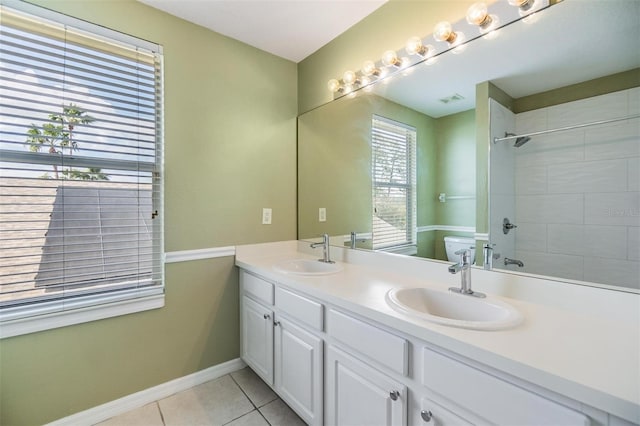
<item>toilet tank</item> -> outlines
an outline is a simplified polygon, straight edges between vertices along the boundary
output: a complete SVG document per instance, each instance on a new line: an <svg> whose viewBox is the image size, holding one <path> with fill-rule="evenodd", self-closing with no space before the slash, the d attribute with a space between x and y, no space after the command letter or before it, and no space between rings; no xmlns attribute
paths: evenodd
<svg viewBox="0 0 640 426"><path fill-rule="evenodd" d="M444 240L447 257L448 261L457 262L460 260L460 256L454 253L463 249L467 249L471 247L475 247L475 241L473 238L463 237L449 236L445 236ZM471 263L474 264L475 262L475 248L472 248Z"/></svg>

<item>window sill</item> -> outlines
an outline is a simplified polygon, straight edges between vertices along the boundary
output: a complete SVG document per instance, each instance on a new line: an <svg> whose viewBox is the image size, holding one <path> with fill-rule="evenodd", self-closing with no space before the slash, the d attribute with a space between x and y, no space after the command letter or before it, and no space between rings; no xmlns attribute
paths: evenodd
<svg viewBox="0 0 640 426"><path fill-rule="evenodd" d="M42 331L124 315L139 312L160 308L164 306L164 293L161 293L148 296L109 303L101 305L95 305L83 308L57 312L16 319L0 322L0 339L7 338Z"/></svg>
<svg viewBox="0 0 640 426"><path fill-rule="evenodd" d="M405 255L409 256L413 256L417 255L417 245L404 245L402 246L396 246L377 249L377 250L390 253Z"/></svg>

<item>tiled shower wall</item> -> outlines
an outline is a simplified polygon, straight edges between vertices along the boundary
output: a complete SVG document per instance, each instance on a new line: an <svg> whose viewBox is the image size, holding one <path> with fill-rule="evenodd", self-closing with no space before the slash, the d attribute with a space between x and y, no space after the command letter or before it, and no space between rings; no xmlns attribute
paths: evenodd
<svg viewBox="0 0 640 426"><path fill-rule="evenodd" d="M640 289L640 119L636 118L618 122L534 136L523 146L515 149L515 189L516 257L526 263L523 271ZM520 134L640 114L640 88L627 90L523 113L516 115L516 132Z"/></svg>

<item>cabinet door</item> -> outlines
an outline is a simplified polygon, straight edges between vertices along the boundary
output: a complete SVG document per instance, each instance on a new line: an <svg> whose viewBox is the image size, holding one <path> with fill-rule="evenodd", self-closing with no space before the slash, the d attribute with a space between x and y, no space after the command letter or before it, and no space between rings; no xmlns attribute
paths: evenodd
<svg viewBox="0 0 640 426"><path fill-rule="evenodd" d="M273 323L272 318L273 314L270 309L254 301L246 296L243 296L243 301L241 314L242 324L241 346L242 359L266 382L271 385L273 384Z"/></svg>
<svg viewBox="0 0 640 426"><path fill-rule="evenodd" d="M407 390L405 386L334 346L329 346L327 352L326 403L326 424L331 425L360 425L377 426L406 425Z"/></svg>
<svg viewBox="0 0 640 426"><path fill-rule="evenodd" d="M323 371L322 340L280 316L275 323L275 347L274 351L275 363L275 390L287 403L292 408L310 425L322 425L323 397Z"/></svg>

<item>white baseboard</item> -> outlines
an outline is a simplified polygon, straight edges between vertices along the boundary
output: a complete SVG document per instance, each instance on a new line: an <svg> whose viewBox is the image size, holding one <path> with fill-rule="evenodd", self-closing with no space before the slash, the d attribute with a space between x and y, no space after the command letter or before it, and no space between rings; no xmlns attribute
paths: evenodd
<svg viewBox="0 0 640 426"><path fill-rule="evenodd" d="M61 426L85 424L95 424L166 397L241 369L247 365L239 358L232 360L170 381L118 399L49 423L50 426Z"/></svg>

